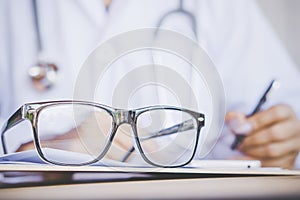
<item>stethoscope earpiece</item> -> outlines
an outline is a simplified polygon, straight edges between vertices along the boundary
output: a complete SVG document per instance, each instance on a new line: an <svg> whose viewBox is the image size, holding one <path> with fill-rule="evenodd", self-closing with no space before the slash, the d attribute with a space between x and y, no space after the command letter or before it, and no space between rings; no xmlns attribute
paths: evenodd
<svg viewBox="0 0 300 200"><path fill-rule="evenodd" d="M44 91L52 87L55 83L57 79L57 76L58 68L56 64L47 62L36 62L38 63L34 65L29 68L28 73L28 74L32 81L35 88L40 91Z"/></svg>

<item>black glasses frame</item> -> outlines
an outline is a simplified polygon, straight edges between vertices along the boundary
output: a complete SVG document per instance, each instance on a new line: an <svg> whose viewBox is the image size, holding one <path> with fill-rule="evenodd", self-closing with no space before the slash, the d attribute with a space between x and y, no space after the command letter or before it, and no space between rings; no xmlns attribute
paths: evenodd
<svg viewBox="0 0 300 200"><path fill-rule="evenodd" d="M109 149L119 126L125 123L130 124L132 128L136 145L143 159L149 164L158 167L165 167L170 168L183 166L191 162L191 161L195 155L198 144L199 137L201 128L205 126L205 118L204 114L192 111L187 109L170 106L164 106L160 105L141 108L129 110L121 109L116 109L105 105L92 102L82 101L77 101L67 100L63 101L54 101L31 103L27 103L21 106L7 121L4 125L1 132L1 138L3 150L4 154L7 154L7 148L5 140L5 132L19 123L25 120L30 120L32 128L34 137L34 141L36 149L40 157L45 161L49 163L57 165L70 166L79 166L88 165L100 161L105 155ZM37 123L38 125L39 114L42 110L51 106L64 105L64 104L69 105L83 105L94 106L106 110L111 116L113 120L112 128L111 132L109 136L109 142L105 145L104 149L98 157L91 161L77 164L70 164L52 161L46 158L42 151L42 149L39 141L38 130ZM178 165L173 165L167 166L154 163L147 158L141 146L140 142L148 138L139 138L138 136L136 124L139 115L147 111L159 110L157 109L171 110L175 110L185 112L191 115L195 120L197 124L197 129L195 146L191 157L188 161L182 164ZM191 128L189 120L182 123L166 129L157 133L153 134L150 138L163 136L173 134L180 130L180 131L192 129Z"/></svg>

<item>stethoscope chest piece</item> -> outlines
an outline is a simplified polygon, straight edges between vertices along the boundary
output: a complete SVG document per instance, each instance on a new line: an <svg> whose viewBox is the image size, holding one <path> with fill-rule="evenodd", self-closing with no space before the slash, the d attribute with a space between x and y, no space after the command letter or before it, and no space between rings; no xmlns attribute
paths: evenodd
<svg viewBox="0 0 300 200"><path fill-rule="evenodd" d="M56 64L47 62L41 62L41 61L36 64L30 67L28 71L28 74L32 81L35 88L40 91L44 91L51 88L55 83L57 80L57 76L58 68Z"/></svg>

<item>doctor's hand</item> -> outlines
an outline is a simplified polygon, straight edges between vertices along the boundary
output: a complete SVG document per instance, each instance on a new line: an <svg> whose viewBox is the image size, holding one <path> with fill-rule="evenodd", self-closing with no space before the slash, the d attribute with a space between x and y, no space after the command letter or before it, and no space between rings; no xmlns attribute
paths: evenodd
<svg viewBox="0 0 300 200"><path fill-rule="evenodd" d="M267 110L258 113L248 118L244 115L236 112L229 112L226 116L226 122L234 134L243 133L247 133L247 136L239 146L238 150L245 154L244 159L257 159L261 161L263 166L289 168L289 169L293 168L295 161L300 149L300 122L292 108L286 105L276 105Z"/></svg>

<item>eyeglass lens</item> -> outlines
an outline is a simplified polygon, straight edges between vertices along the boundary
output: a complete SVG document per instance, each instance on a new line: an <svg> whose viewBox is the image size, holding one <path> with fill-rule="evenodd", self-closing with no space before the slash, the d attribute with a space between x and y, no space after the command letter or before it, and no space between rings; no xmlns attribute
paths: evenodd
<svg viewBox="0 0 300 200"><path fill-rule="evenodd" d="M142 150L146 158L152 163L156 165L163 166L175 166L182 165L189 161L191 158L194 151L193 151L196 145L197 135L197 123L194 117L188 113L178 110L160 109L155 110L151 110L143 113L137 118L137 123L136 123L138 139ZM188 128L186 128L186 124L190 124ZM155 136L159 135L159 137Z"/></svg>

